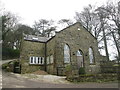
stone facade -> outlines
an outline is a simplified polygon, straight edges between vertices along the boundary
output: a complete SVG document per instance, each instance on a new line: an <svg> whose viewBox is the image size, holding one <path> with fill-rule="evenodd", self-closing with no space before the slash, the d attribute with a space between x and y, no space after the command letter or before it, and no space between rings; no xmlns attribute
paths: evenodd
<svg viewBox="0 0 120 90"><path fill-rule="evenodd" d="M40 69L44 70L45 66L43 65L30 65L29 60L30 57L33 56L41 57L45 57L44 53L45 53L44 49L45 51L44 47L45 49L44 45L46 44L42 43L36 42L24 40L22 43L20 56L21 64L21 73L26 73L33 72Z"/></svg>
<svg viewBox="0 0 120 90"><path fill-rule="evenodd" d="M95 73L99 73L100 69L100 62L102 58L98 51L98 46L96 38L91 34L79 23L76 23L64 29L59 32L57 32L55 36L46 40L47 41L41 42L41 40L30 40L24 39L22 44L21 53L21 72L23 73L32 72L41 69L46 71L51 74L64 75L65 75L65 68L67 65L71 65L73 68L73 72L74 70L77 74L80 67L82 67L84 68L86 73L89 74ZM29 59L31 56L44 57L44 64L42 65L33 64L29 64ZM69 48L69 55L67 55L71 57L66 57L69 60L71 60L67 63L65 63L65 57L64 47L66 44ZM92 59L94 61L90 61L90 55L89 51L90 47L92 50L92 54L93 52ZM83 54L77 55L77 54L78 51ZM90 63L91 62L93 63Z"/></svg>

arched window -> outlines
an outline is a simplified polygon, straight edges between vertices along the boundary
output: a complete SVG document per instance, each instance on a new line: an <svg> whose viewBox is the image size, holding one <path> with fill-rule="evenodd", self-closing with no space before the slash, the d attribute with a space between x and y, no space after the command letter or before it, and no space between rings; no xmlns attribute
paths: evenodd
<svg viewBox="0 0 120 90"><path fill-rule="evenodd" d="M64 46L64 63L70 63L70 49L68 45L66 43Z"/></svg>
<svg viewBox="0 0 120 90"><path fill-rule="evenodd" d="M82 53L79 49L77 52L77 56L82 56Z"/></svg>
<svg viewBox="0 0 120 90"><path fill-rule="evenodd" d="M90 64L94 63L94 57L93 50L90 46L89 51L89 56Z"/></svg>
<svg viewBox="0 0 120 90"><path fill-rule="evenodd" d="M78 50L77 53L77 62L78 68L83 67L83 54L81 50Z"/></svg>

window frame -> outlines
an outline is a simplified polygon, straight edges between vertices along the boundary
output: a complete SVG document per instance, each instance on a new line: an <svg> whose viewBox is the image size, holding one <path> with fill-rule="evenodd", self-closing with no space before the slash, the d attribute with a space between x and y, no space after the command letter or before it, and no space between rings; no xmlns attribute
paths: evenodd
<svg viewBox="0 0 120 90"><path fill-rule="evenodd" d="M44 63L44 57L42 57L30 56L29 59L29 64L32 65L44 65L45 61ZM42 63L41 64L41 62L42 62Z"/></svg>
<svg viewBox="0 0 120 90"><path fill-rule="evenodd" d="M64 64L69 64L71 61L70 48L68 44L64 44L63 54L64 56ZM69 51L65 51L66 50L67 50ZM66 47L67 45L67 49ZM67 52L67 54L65 53ZM65 56L67 55L67 57ZM65 59L66 59L66 60L65 61Z"/></svg>
<svg viewBox="0 0 120 90"><path fill-rule="evenodd" d="M89 47L89 61L90 65L95 65L95 62L94 51L92 47ZM90 58L90 56L91 58L90 53L90 48L92 52L92 63Z"/></svg>

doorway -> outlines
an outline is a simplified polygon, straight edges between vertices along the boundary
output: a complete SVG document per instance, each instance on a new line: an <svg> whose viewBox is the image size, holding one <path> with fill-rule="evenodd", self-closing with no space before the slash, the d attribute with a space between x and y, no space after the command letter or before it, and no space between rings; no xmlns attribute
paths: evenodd
<svg viewBox="0 0 120 90"><path fill-rule="evenodd" d="M81 50L78 50L77 53L77 65L78 69L84 66L83 63L84 63L83 60L83 54Z"/></svg>

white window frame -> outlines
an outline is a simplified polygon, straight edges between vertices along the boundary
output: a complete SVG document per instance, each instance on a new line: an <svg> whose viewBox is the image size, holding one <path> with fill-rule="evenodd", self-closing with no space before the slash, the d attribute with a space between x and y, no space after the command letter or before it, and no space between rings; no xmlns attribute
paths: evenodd
<svg viewBox="0 0 120 90"><path fill-rule="evenodd" d="M43 56L41 61L43 62L40 64L44 64L44 58Z"/></svg>
<svg viewBox="0 0 120 90"><path fill-rule="evenodd" d="M29 59L29 64L36 64L43 65L44 63L44 57L39 57L31 56ZM32 63L31 61L32 59ZM38 60L38 58L39 58L39 59ZM42 62L42 63L41 64L41 62Z"/></svg>

